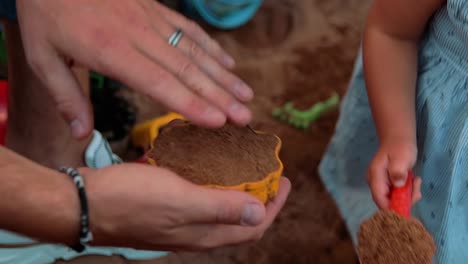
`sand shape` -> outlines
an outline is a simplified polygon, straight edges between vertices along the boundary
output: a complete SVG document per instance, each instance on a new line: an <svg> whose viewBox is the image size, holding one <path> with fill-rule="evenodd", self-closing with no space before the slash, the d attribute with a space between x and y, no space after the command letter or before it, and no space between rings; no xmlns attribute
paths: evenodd
<svg viewBox="0 0 468 264"><path fill-rule="evenodd" d="M275 155L275 148L278 143L277 137L267 134L256 134L248 128L242 128L228 124L219 129L208 129L199 127L192 124L185 124L164 129L155 141L153 151L149 154L159 166L168 168L196 184L203 185L211 184L225 186L230 186L262 180L270 173L278 169L279 165Z"/></svg>
<svg viewBox="0 0 468 264"><path fill-rule="evenodd" d="M435 244L431 236L426 230L424 226L415 218L404 218L391 211L379 211L361 225L359 236L358 254L362 264L430 264L436 250Z"/></svg>

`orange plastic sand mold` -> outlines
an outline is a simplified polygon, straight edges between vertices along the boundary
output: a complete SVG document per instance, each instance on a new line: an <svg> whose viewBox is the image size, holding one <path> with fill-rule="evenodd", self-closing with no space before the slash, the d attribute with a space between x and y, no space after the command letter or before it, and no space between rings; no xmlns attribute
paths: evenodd
<svg viewBox="0 0 468 264"><path fill-rule="evenodd" d="M275 149L275 157L278 163L278 168L265 176L265 178L259 181L250 182L246 182L233 186L209 185L205 185L205 187L227 190L234 190L246 192L254 196L265 203L274 198L277 194L279 187L280 178L283 171L283 164L279 156L282 143L281 139L275 135L277 142ZM180 115L172 113L169 114L142 124L139 129L139 138L146 137L145 139L140 141L143 144L151 146L149 152L153 146L153 141L157 138L159 129L175 119L182 119ZM156 165L156 161L147 155L148 164ZM263 131L255 131L259 134L265 134ZM148 144L148 139L152 142ZM146 134L142 132L147 131Z"/></svg>
<svg viewBox="0 0 468 264"><path fill-rule="evenodd" d="M131 133L131 140L134 146L143 148L145 150L151 148L154 140L158 135L160 129L172 121L176 119L184 119L184 117L177 113L171 112L167 114L147 121L139 124L135 126Z"/></svg>

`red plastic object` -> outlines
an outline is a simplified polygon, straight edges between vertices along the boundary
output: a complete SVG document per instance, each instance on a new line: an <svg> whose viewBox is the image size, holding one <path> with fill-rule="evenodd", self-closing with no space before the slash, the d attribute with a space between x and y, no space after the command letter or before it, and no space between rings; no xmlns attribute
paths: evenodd
<svg viewBox="0 0 468 264"><path fill-rule="evenodd" d="M8 97L8 85L7 81L2 80L4 81L0 81L0 145L4 145L5 143L6 132L7 126L7 117Z"/></svg>
<svg viewBox="0 0 468 264"><path fill-rule="evenodd" d="M404 217L408 218L411 213L412 197L412 192L414 176L411 170L408 174L406 183L403 187L397 188L393 188L391 192L390 203L390 209L394 211L398 214Z"/></svg>
<svg viewBox="0 0 468 264"><path fill-rule="evenodd" d="M148 164L147 156L145 155L142 156L135 161L136 163L147 164Z"/></svg>

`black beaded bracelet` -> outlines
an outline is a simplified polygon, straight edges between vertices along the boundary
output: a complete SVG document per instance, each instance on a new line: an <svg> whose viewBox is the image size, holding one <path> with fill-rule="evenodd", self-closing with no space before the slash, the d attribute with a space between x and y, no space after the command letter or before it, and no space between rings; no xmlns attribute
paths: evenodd
<svg viewBox="0 0 468 264"><path fill-rule="evenodd" d="M68 174L73 180L78 190L79 199L81 208L80 221L79 242L71 247L74 250L80 253L85 250L86 244L92 241L93 237L91 232L89 228L89 220L88 207L83 178L76 169L69 167L60 167L60 172Z"/></svg>

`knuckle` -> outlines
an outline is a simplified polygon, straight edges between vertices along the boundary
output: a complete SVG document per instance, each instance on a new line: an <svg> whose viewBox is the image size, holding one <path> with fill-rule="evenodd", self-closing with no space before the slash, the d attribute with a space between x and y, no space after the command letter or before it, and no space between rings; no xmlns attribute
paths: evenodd
<svg viewBox="0 0 468 264"><path fill-rule="evenodd" d="M225 222L234 223L239 222L240 218L238 212L237 214L237 210L231 205L226 205L218 208L216 217L216 221L219 223L227 223Z"/></svg>
<svg viewBox="0 0 468 264"><path fill-rule="evenodd" d="M203 95L205 94L205 90L207 90L203 87L204 86L198 83L191 83L190 86L191 88L196 94Z"/></svg>
<svg viewBox="0 0 468 264"><path fill-rule="evenodd" d="M143 85L147 87L146 89L143 89L143 91L146 91L148 95L152 94L156 93L156 94L160 95L160 92L165 91L170 87L174 85L174 79L172 75L164 70L160 69L158 70L154 70L149 78L144 80Z"/></svg>
<svg viewBox="0 0 468 264"><path fill-rule="evenodd" d="M102 28L98 27L95 28L91 30L91 36L94 38L91 38L96 46L96 48L103 51L111 49L116 46L119 39L119 38L112 33L110 33Z"/></svg>
<svg viewBox="0 0 468 264"><path fill-rule="evenodd" d="M164 86L172 84L175 80L176 74L169 71L169 70L158 65L152 64L154 65L150 65L151 68L151 73L146 76L148 78L142 78L143 81L143 79L147 82L153 86L155 85L158 86Z"/></svg>
<svg viewBox="0 0 468 264"><path fill-rule="evenodd" d="M75 115L74 110L73 112L75 105L74 100L71 99L71 98L63 96L55 96L54 98L56 106L58 111L65 115L66 118L70 120L71 118L72 120Z"/></svg>
<svg viewBox="0 0 468 264"><path fill-rule="evenodd" d="M189 56L193 59L197 59L202 57L203 53L202 49L200 48L196 42L192 41L191 41L189 45Z"/></svg>
<svg viewBox="0 0 468 264"><path fill-rule="evenodd" d="M177 69L176 74L177 77L182 79L186 79L186 78L191 76L195 76L196 71L196 67L192 62L188 61L187 61L183 63L182 63L180 67Z"/></svg>
<svg viewBox="0 0 468 264"><path fill-rule="evenodd" d="M187 220L178 213L175 208L171 208L170 210L167 210L164 221L162 225L165 226L166 232L170 234L175 234L177 231L177 227L183 226L187 224Z"/></svg>

